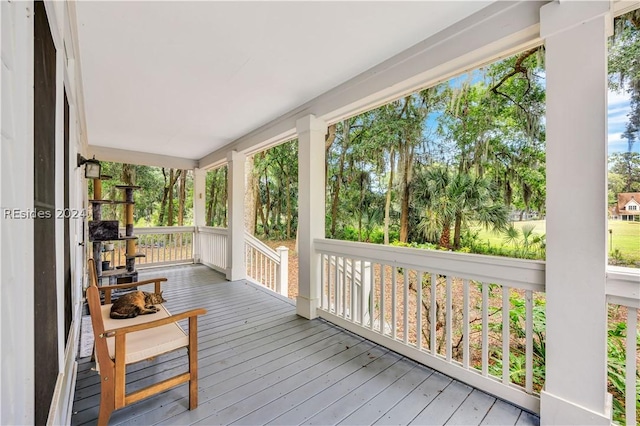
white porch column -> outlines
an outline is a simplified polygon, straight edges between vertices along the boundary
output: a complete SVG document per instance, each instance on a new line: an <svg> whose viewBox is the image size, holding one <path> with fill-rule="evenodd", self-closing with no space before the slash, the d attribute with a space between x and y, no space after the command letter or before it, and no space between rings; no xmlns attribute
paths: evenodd
<svg viewBox="0 0 640 426"><path fill-rule="evenodd" d="M201 257L200 241L198 227L202 226L206 226L206 169L194 168L194 195L193 199L194 221L194 227L195 227L193 243L193 257L195 263L200 263Z"/></svg>
<svg viewBox="0 0 640 426"><path fill-rule="evenodd" d="M231 151L228 156L228 195L227 199L228 207L228 233L227 248L229 257L227 268L227 279L232 280L239 280L246 278L246 271L244 259L244 243L245 239L244 234L245 230L244 225L244 204L245 182L245 155L236 151Z"/></svg>
<svg viewBox="0 0 640 426"><path fill-rule="evenodd" d="M327 130L326 123L312 115L299 119L296 123L299 146L299 202L298 225L299 287L296 305L298 315L311 319L316 317L316 310L320 299L320 260L314 249L313 242L314 238L325 238L325 137Z"/></svg>
<svg viewBox="0 0 640 426"><path fill-rule="evenodd" d="M546 383L541 398L541 423L546 424L611 424L610 400L607 390L607 319L605 289L606 253L607 136L607 37L611 22L609 1L569 1L549 3L541 8L541 34L546 44L547 124L547 234L546 281L547 308Z"/></svg>

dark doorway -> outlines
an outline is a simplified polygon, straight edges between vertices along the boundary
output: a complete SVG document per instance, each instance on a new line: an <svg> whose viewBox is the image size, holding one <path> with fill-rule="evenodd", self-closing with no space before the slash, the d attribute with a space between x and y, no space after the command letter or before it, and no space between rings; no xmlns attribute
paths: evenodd
<svg viewBox="0 0 640 426"><path fill-rule="evenodd" d="M70 175L70 164L69 113L69 105L66 90L65 88L64 95L64 206L65 210L62 216L64 219L64 310L65 326L65 342L68 342L69 334L73 315L72 290L70 251L70 201L69 197Z"/></svg>
<svg viewBox="0 0 640 426"><path fill-rule="evenodd" d="M34 204L35 210L34 229L34 329L35 369L35 424L46 424L59 369L58 356L57 299L56 278L55 227L55 121L56 99L56 53L43 1L36 1L34 5Z"/></svg>

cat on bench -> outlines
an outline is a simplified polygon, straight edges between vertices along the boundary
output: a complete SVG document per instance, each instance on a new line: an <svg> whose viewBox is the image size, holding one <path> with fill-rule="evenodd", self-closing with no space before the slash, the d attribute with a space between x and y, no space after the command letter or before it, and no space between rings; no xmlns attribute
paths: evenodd
<svg viewBox="0 0 640 426"><path fill-rule="evenodd" d="M121 296L112 304L110 311L110 318L115 319L122 319L133 318L139 315L152 314L157 312L160 310L153 305L166 302L162 295L162 292L156 293L152 293L140 291L134 291Z"/></svg>

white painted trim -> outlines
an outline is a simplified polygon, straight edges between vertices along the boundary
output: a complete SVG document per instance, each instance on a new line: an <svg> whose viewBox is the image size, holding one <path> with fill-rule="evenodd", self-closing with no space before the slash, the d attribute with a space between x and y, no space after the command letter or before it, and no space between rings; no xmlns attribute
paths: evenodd
<svg viewBox="0 0 640 426"><path fill-rule="evenodd" d="M63 2L48 0L44 0L44 4L52 36L56 50L62 50L64 45L62 27L59 23L64 21L64 4Z"/></svg>
<svg viewBox="0 0 640 426"><path fill-rule="evenodd" d="M615 0L613 4L613 8L614 16L616 17L636 9L640 7L640 0L632 0L628 1L624 0L618 1L620 0Z"/></svg>
<svg viewBox="0 0 640 426"><path fill-rule="evenodd" d="M276 250L272 249L268 246L245 230L244 236L245 240L245 244L253 247L262 253L262 254L273 262L279 265L280 258Z"/></svg>
<svg viewBox="0 0 640 426"><path fill-rule="evenodd" d="M556 425L560 424L567 425L579 425L583 426L592 425L598 425L607 426L612 424L610 415L603 415L593 411L545 391L541 391L541 404L544 408L544 416L541 416L541 425ZM609 394L609 414L611 407L611 399Z"/></svg>
<svg viewBox="0 0 640 426"><path fill-rule="evenodd" d="M55 116L55 151L54 156L55 160L55 209L64 210L64 178L66 171L64 167L65 160L64 155L64 74L65 63L64 50L59 47L63 45L60 32L57 26L59 21L49 21L52 33L57 33L60 37L56 46L56 93ZM65 325L64 298L65 293L64 260L64 220L56 218L54 224L55 231L54 244L56 252L55 260L56 268L57 311L58 349L58 357L59 373L64 373L65 363L65 334L64 329ZM48 10L47 16L51 15Z"/></svg>
<svg viewBox="0 0 640 426"><path fill-rule="evenodd" d="M207 171L203 169L198 168L194 169L193 188L193 206L194 216L193 221L194 225L194 230L192 246L192 252L194 260L194 263L199 263L201 258L201 245L200 240L199 227L206 226L206 177Z"/></svg>
<svg viewBox="0 0 640 426"><path fill-rule="evenodd" d="M72 53L71 56L74 60L69 62L68 66L73 67L75 80L73 85L74 89L74 103L77 108L77 116L78 128L77 132L79 140L78 147L79 152L86 153L88 149L87 130L84 100L83 83L81 63L81 59L79 54L76 5L76 1L67 2L67 14L69 34L69 43L67 46Z"/></svg>
<svg viewBox="0 0 640 426"><path fill-rule="evenodd" d="M546 83L547 87L546 106L547 241L546 280L546 370L545 392L541 400L541 419L544 424L609 424L611 412L607 400L607 306L606 302L607 226L606 207L607 193L607 136L607 31L611 27L610 2L570 1L562 4L551 3L541 8L541 34L545 36ZM583 207L580 215L566 215L566 206L578 203ZM589 413L598 413L597 420Z"/></svg>
<svg viewBox="0 0 640 426"><path fill-rule="evenodd" d="M245 177L245 172L246 156L235 151L231 151L228 156L228 222L228 234L227 238L228 258L227 256L229 273L226 278L234 281L246 278L246 269L244 257L245 242L244 211Z"/></svg>
<svg viewBox="0 0 640 426"><path fill-rule="evenodd" d="M206 177L207 171L199 168L194 168L194 182L193 184L194 188L193 193L194 191L194 225L197 227L206 225Z"/></svg>
<svg viewBox="0 0 640 426"><path fill-rule="evenodd" d="M570 1L563 3L551 3L540 9L540 36L545 39L566 31L570 30L575 27L582 24L587 20L610 13L611 5L611 0L595 0L593 1Z"/></svg>
<svg viewBox="0 0 640 426"><path fill-rule="evenodd" d="M47 425L62 425L71 424L71 417L77 372L77 366L76 357L78 350L80 330L82 305L78 304L74 312L69 336L62 361L63 367L58 375L47 421Z"/></svg>
<svg viewBox="0 0 640 426"><path fill-rule="evenodd" d="M34 424L34 419L34 293L33 256L34 234L33 220L16 220L6 219L0 214L0 379L2 386L0 393L0 424ZM11 2L1 1L0 6L0 26L2 30L0 37L11 36L11 43L3 39L0 45L0 120L9 119L0 123L0 208L34 209L33 177L34 163L33 139L34 98L33 83L33 48L34 10L32 1Z"/></svg>
<svg viewBox="0 0 640 426"><path fill-rule="evenodd" d="M136 227L134 231L135 235L156 234L171 234L178 233L195 232L196 228L195 226L158 226L154 227ZM124 231L124 228L119 228L123 231Z"/></svg>
<svg viewBox="0 0 640 426"><path fill-rule="evenodd" d="M250 154L295 137L297 120L311 114L328 123L333 123L379 106L422 88L435 85L465 71L541 44L539 36L539 9L546 1L496 2L463 20L293 110L204 157L199 160L199 168L210 168L223 162L228 151L233 150Z"/></svg>
<svg viewBox="0 0 640 426"><path fill-rule="evenodd" d="M640 309L640 270L633 268L607 267L607 280L606 287L607 301L611 303Z"/></svg>
<svg viewBox="0 0 640 426"><path fill-rule="evenodd" d="M447 252L403 247L399 247L326 239L315 239L314 243L316 252L361 259L377 263L396 265L404 268L430 272L489 283L497 283L511 287L538 292L545 292L545 262L539 261L463 253Z"/></svg>
<svg viewBox="0 0 640 426"><path fill-rule="evenodd" d="M320 258L316 253L313 240L325 237L325 136L327 132L327 124L313 115L309 115L296 121L296 127L299 135L298 142L298 181L299 185L298 198L298 257L299 255L297 313L305 318L312 319L316 317L316 309L320 304L320 270Z"/></svg>
<svg viewBox="0 0 640 426"><path fill-rule="evenodd" d="M120 149L89 145L87 151L89 156L94 156L101 161L108 161L122 163L160 167L191 170L197 167L199 161L189 159L136 151L124 150Z"/></svg>
<svg viewBox="0 0 640 426"><path fill-rule="evenodd" d="M204 226L200 226L202 227L198 227L198 232L204 233L221 235L228 236L228 229L226 228L216 227Z"/></svg>

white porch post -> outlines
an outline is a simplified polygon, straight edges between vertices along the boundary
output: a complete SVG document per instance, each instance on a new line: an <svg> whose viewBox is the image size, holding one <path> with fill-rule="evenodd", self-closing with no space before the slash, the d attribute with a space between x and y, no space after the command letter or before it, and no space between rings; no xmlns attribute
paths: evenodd
<svg viewBox="0 0 640 426"><path fill-rule="evenodd" d="M547 115L547 236L546 283L547 307L546 383L541 398L541 420L543 424L610 424L610 400L607 390L607 319L605 289L606 253L607 81L607 34L611 24L610 5L607 1L549 3L541 8L541 36L545 39L546 53Z"/></svg>
<svg viewBox="0 0 640 426"><path fill-rule="evenodd" d="M227 269L227 279L232 280L238 280L246 278L246 271L244 259L244 245L245 239L244 234L245 230L244 225L244 204L245 182L245 165L246 155L235 151L231 151L228 156L228 233L227 246L229 258Z"/></svg>
<svg viewBox="0 0 640 426"><path fill-rule="evenodd" d="M194 263L200 263L201 257L200 241L198 227L202 226L206 226L206 217L205 213L206 209L206 170L198 168L194 168L194 195L193 200L194 218L193 222L195 227L192 245Z"/></svg>
<svg viewBox="0 0 640 426"><path fill-rule="evenodd" d="M312 115L299 119L296 123L299 146L299 203L298 226L299 287L296 305L298 315L311 319L317 317L316 310L320 296L320 261L314 250L313 242L314 238L325 238L325 137L327 130L326 123Z"/></svg>

